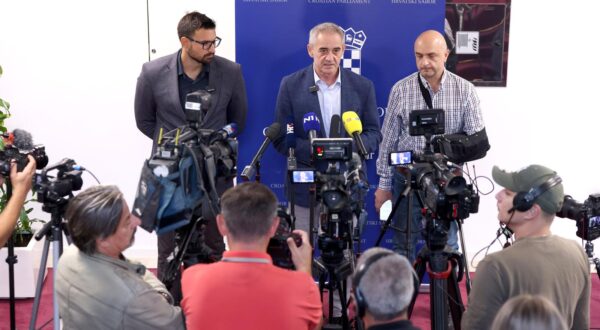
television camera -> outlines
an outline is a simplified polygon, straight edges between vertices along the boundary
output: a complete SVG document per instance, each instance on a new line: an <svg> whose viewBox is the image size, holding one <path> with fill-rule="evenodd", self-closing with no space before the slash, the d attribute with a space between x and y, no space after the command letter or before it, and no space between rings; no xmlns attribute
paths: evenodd
<svg viewBox="0 0 600 330"><path fill-rule="evenodd" d="M237 173L238 144L235 138L237 128L235 123L229 124L218 130L204 129L199 127L204 115L209 109L212 97L209 91L202 90L187 95L185 109L187 124L164 134L161 129L157 142L156 152L144 164L142 169L132 213L142 220L141 227L150 232L155 231L159 234L175 231L175 256L170 262L166 275L161 279L170 289L178 276L181 263L186 267L199 262L213 262L219 258L204 243L202 232L197 230L198 225L203 226L205 218L219 213L219 198L216 186L216 181L235 177Z"/></svg>
<svg viewBox="0 0 600 330"><path fill-rule="evenodd" d="M466 219L472 213L478 213L479 196L472 184L467 184L460 167L452 163L441 153L433 153L431 144L431 140L434 134L444 134L444 114L442 110L421 110L411 112L409 116L409 134L413 136L425 136L426 146L423 153L408 151L394 152L389 155L390 165L406 167L409 171L410 186L416 193L423 207L424 216L428 220L425 229L425 237L430 249L443 249L447 241L447 233L451 221Z"/></svg>
<svg viewBox="0 0 600 330"><path fill-rule="evenodd" d="M2 150L0 150L0 175L7 177L10 175L11 161L14 160L17 166L17 171L22 171L28 163L28 155L30 155L36 160L36 169L43 169L48 163L48 158L45 152L45 147L42 145L33 145L31 134L21 129L16 129L11 133L5 133L1 136L4 146Z"/></svg>
<svg viewBox="0 0 600 330"><path fill-rule="evenodd" d="M577 230L576 235L582 239L588 241L592 241L600 237L600 194L592 194L581 204L568 195L564 197L563 205L560 211L556 213L557 216L563 218L568 218L576 221Z"/></svg>
<svg viewBox="0 0 600 330"><path fill-rule="evenodd" d="M324 262L335 264L341 263L343 256L343 250L351 247L352 239L354 232L353 215L360 216L364 205L364 196L368 187L361 172L361 158L353 152L353 140L349 138L313 138L312 143L312 157L316 164L326 164L325 170L321 172L315 169L292 170L292 183L299 184L314 183L316 187L315 192L317 201L322 202L323 210L319 217L322 232L318 237L318 245Z"/></svg>
<svg viewBox="0 0 600 330"><path fill-rule="evenodd" d="M431 281L430 289L432 329L445 329L448 319L448 310L455 326L459 325L464 309L457 284L462 278L463 274L467 273L467 286L469 286L468 269L463 255L447 247L448 235L451 223L455 221L460 229L463 221L472 213L478 212L479 198L477 189L464 178L460 167L448 161L448 157L441 153L434 153L433 136L445 134L445 121L443 109L412 111L409 115L409 135L414 136L425 136L425 150L420 153L409 151L394 152L389 155L390 165L395 166L405 174L409 185L394 204L392 212L382 229L376 245L380 242L402 198L409 196L413 190L421 206L421 211L425 220L424 233L426 245L419 253L415 265L419 280L423 279L425 271L429 273ZM410 317L419 291L415 291L408 312ZM407 219L407 235L411 234L410 226L411 220ZM465 246L462 234L459 230L463 251ZM407 237L406 243L411 242Z"/></svg>

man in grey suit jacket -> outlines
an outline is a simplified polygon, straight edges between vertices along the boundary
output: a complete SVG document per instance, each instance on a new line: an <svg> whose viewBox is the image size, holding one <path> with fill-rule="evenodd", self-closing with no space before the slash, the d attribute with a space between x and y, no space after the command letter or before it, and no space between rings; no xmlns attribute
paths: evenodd
<svg viewBox="0 0 600 330"><path fill-rule="evenodd" d="M240 134L245 125L247 110L247 101L245 85L240 65L215 55L215 50L221 40L216 34L216 26L214 21L205 15L197 12L192 12L185 15L180 21L177 29L182 48L175 53L144 64L137 83L135 99L135 114L137 126L142 133L153 139L153 150L156 145L161 127L165 133L186 124L184 109L186 94L200 90L208 90L212 95L212 103L200 122L200 128L217 130L230 123L236 123ZM166 259L174 249L173 232L158 236L158 276L163 275L167 265ZM213 216L209 216L205 232L205 241L218 257L224 250L223 240L219 233ZM220 194L233 184L232 180L220 180L216 185Z"/></svg>
<svg viewBox="0 0 600 330"><path fill-rule="evenodd" d="M295 153L299 168L310 166L310 148L308 135L303 128L303 118L306 113L314 112L319 119L321 127L318 137L330 137L331 117L336 114L340 116L347 111L355 111L361 119L363 129L361 136L368 153L375 152L381 139L379 120L376 103L374 85L370 80L351 71L338 67L345 48L343 30L334 23L322 23L311 29L309 36L308 52L314 61L311 65L283 78L281 83L276 106L276 119L283 127L293 120L296 144ZM286 190L293 189L296 207L296 228L310 232L308 221L309 193L307 185L293 185L293 187L286 186ZM288 155L288 150L285 141L285 130L282 130L280 136L274 141L274 145L281 154ZM323 173L326 168L326 164L317 164L317 169ZM342 127L342 136L347 136Z"/></svg>

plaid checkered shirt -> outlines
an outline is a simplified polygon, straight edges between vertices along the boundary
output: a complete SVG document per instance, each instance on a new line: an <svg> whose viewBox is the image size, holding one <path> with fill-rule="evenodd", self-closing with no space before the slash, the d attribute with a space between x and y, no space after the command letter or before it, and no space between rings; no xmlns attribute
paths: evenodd
<svg viewBox="0 0 600 330"><path fill-rule="evenodd" d="M379 154L376 165L377 173L380 177L379 189L391 191L393 169L388 160L390 152L410 150L420 153L425 147L425 138L421 136L410 136L408 128L409 115L410 111L427 109L426 103L421 92L418 81L418 73L415 73L397 82L393 87L390 93L387 109L382 128L383 139L379 148ZM480 131L485 127L480 107L480 102L473 84L466 80L446 70L442 76L440 87L437 93L432 92L431 88L425 79L421 77L421 80L431 95L434 109L443 109L445 114L445 134L451 134L464 132L470 135Z"/></svg>

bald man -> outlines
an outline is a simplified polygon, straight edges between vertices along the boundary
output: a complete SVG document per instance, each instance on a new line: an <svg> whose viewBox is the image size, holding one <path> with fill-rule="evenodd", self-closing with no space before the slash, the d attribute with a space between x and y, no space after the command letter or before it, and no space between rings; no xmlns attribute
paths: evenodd
<svg viewBox="0 0 600 330"><path fill-rule="evenodd" d="M480 103L473 84L446 70L445 66L449 53L444 37L438 31L430 30L419 35L414 44L414 51L418 71L397 82L391 90L382 130L383 139L379 148L379 156L377 160L377 172L380 177L379 186L375 193L375 207L378 212L383 203L390 199L396 200L407 184L404 174L396 172L388 160L390 152L409 150L421 152L425 149L425 138L421 136L410 136L408 126L409 115L411 111L429 109L443 109L445 113L445 134L464 133L471 135L483 129L484 124L480 108ZM407 236L408 199L403 200L395 215L394 226L400 229L393 234L393 249L413 261L416 255L416 241L421 237L422 221L418 200L412 191L413 201L410 231ZM456 223L453 222L448 230L448 245L458 251ZM431 100L430 104L425 100L428 95Z"/></svg>

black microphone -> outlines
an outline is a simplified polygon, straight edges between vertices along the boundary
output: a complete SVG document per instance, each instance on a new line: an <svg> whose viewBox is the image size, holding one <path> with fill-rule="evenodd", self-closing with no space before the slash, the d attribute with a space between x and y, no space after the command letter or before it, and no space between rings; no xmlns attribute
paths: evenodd
<svg viewBox="0 0 600 330"><path fill-rule="evenodd" d="M278 122L274 122L265 130L265 134L266 138L253 158L250 164L245 167L241 174L241 176L244 180L249 181L251 177L253 177L256 171L256 165L259 161L266 150L270 142L276 138L279 134L281 126Z"/></svg>
<svg viewBox="0 0 600 330"><path fill-rule="evenodd" d="M315 93L319 91L319 87L316 85L312 85L314 86L310 86L308 90L309 90L310 93Z"/></svg>
<svg viewBox="0 0 600 330"><path fill-rule="evenodd" d="M329 133L329 137L332 138L341 138L342 136L342 121L340 116L336 114L334 114L331 118L330 128Z"/></svg>
<svg viewBox="0 0 600 330"><path fill-rule="evenodd" d="M297 163L295 155L296 142L296 138L294 128L294 118L290 115L287 120L286 131L286 145L288 149L287 168L289 170L295 170L297 167Z"/></svg>

